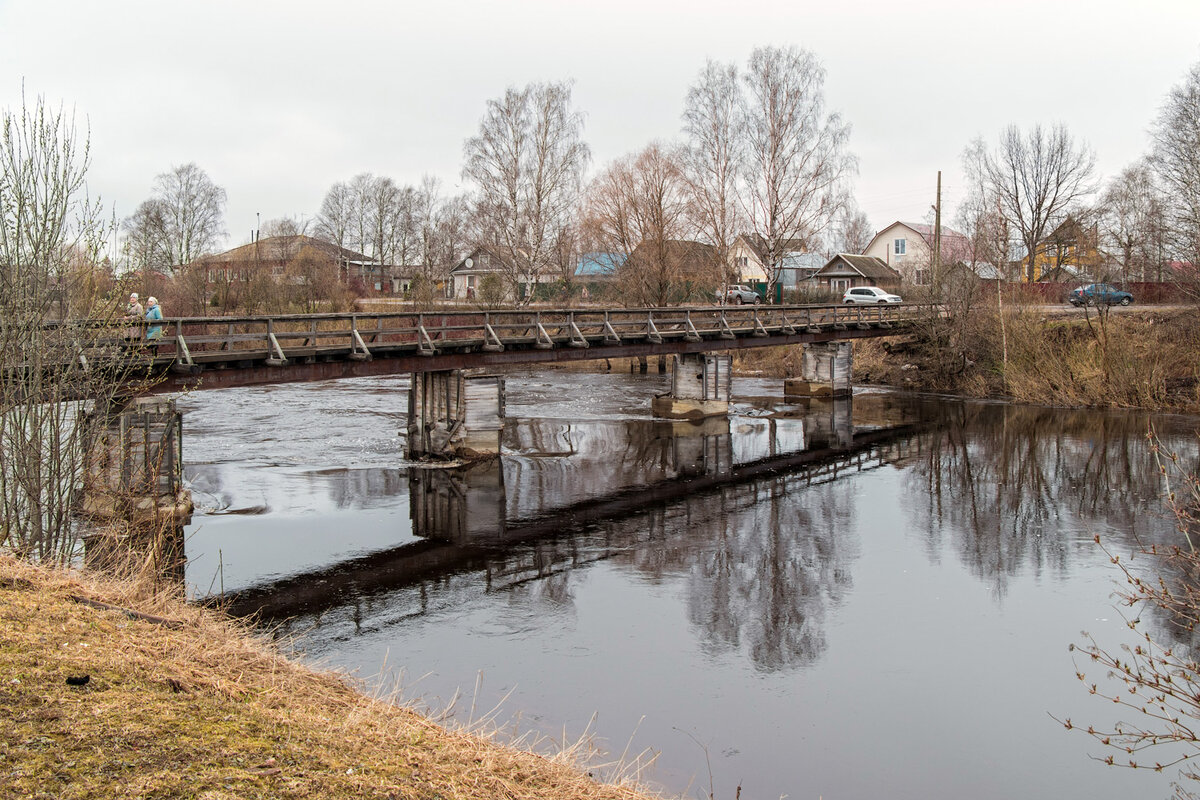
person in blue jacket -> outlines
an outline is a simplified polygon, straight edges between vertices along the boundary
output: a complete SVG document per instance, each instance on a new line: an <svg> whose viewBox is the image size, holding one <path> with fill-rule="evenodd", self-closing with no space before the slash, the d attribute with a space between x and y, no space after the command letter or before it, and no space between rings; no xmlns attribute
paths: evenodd
<svg viewBox="0 0 1200 800"><path fill-rule="evenodd" d="M156 298L152 296L147 299L147 310L144 318L148 321L162 320L163 316L158 302ZM157 352L157 347L163 335L162 325L150 325L147 330L147 341L153 352Z"/></svg>

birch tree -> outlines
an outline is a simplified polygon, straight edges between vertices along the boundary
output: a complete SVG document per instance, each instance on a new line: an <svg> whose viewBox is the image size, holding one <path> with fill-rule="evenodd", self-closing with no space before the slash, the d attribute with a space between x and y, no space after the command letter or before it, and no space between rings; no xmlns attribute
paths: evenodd
<svg viewBox="0 0 1200 800"><path fill-rule="evenodd" d="M516 287L523 283L528 289L525 301L533 299L533 286L541 276L553 272L557 245L570 223L572 210L581 189L583 172L589 159L589 149L582 139L583 114L571 107L571 89L568 83L546 83L508 89L502 97L488 101L477 135L465 141L463 177L474 185L478 239L499 254L509 281Z"/></svg>
<svg viewBox="0 0 1200 800"><path fill-rule="evenodd" d="M744 146L741 128L744 111L736 66L723 64L710 60L686 94L683 127L687 145L683 153L684 176L687 181L692 215L701 236L714 247L720 262L729 273L728 251L739 232L740 220L737 201ZM724 282L734 282L734 276L726 273Z"/></svg>
<svg viewBox="0 0 1200 800"><path fill-rule="evenodd" d="M1189 70L1182 82L1171 90L1151 130L1153 146L1151 164L1164 189L1167 200L1167 220L1172 250L1178 259L1192 264L1194 269L1200 268L1200 61Z"/></svg>
<svg viewBox="0 0 1200 800"><path fill-rule="evenodd" d="M1161 233L1163 225L1163 202L1155 186L1153 173L1145 162L1139 162L1125 169L1108 183L1101 197L1099 207L1103 236L1107 244L1120 260L1122 280L1150 280L1161 267Z"/></svg>
<svg viewBox="0 0 1200 800"><path fill-rule="evenodd" d="M996 197L1004 215L1023 246L1026 256L1026 281L1033 282L1037 279L1036 258L1049 236L1075 206L1093 191L1094 156L1087 146L1074 140L1064 125L1060 124L1047 128L1037 124L1025 135L1013 124L1001 133L997 148L993 152L981 151L982 167L989 189Z"/></svg>
<svg viewBox="0 0 1200 800"><path fill-rule="evenodd" d="M349 185L344 182L337 182L327 191L317 215L315 231L317 236L344 248L350 248L349 240L355 209L354 199Z"/></svg>
<svg viewBox="0 0 1200 800"><path fill-rule="evenodd" d="M846 182L856 169L856 160L845 150L851 127L836 113L826 112L824 93L825 70L811 52L793 47L764 47L752 51L743 79L746 95L743 128L746 137L745 178L747 186L744 198L746 212L754 232L765 242L768 279L768 297L772 297L781 277L789 241L816 242L842 208L847 200Z"/></svg>
<svg viewBox="0 0 1200 800"><path fill-rule="evenodd" d="M226 194L224 189L216 185L204 171L194 163L188 163L156 177L153 198L163 219L166 250L170 259L167 268L190 264L198 257L212 251L225 235L224 217Z"/></svg>

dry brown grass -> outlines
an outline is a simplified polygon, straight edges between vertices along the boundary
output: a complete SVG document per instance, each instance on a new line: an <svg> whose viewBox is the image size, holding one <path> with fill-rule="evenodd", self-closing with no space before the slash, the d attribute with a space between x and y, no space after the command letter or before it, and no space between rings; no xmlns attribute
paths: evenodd
<svg viewBox="0 0 1200 800"><path fill-rule="evenodd" d="M0 797L63 798L344 798L647 798L630 785L600 785L569 761L579 753L569 750L552 759L504 746L472 733L449 731L413 711L359 693L342 677L318 673L288 660L240 624L162 593L147 597L129 583L108 583L78 573L30 566L0 553ZM126 607L172 621L168 625L79 602L80 598ZM86 676L86 686L67 685L66 678Z"/></svg>
<svg viewBox="0 0 1200 800"><path fill-rule="evenodd" d="M1013 307L1006 309L1003 326L995 308L974 309L969 316L950 323L931 323L917 333L889 339L856 341L854 363L856 383L876 383L979 397L1002 397L1029 403L1093 407L1131 408L1200 412L1200 317L1195 310L1108 312L1089 311L1088 315L1047 313L1043 307ZM1001 332L1007 333L1007 361Z"/></svg>

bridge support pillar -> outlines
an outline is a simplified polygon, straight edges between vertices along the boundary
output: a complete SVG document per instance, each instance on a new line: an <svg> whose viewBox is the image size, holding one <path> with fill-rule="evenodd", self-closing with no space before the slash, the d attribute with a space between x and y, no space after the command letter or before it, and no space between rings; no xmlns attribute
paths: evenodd
<svg viewBox="0 0 1200 800"><path fill-rule="evenodd" d="M851 374L852 370L852 343L845 341L833 342L817 342L804 345L804 351L801 376L785 379L784 389L785 397L846 397L852 394Z"/></svg>
<svg viewBox="0 0 1200 800"><path fill-rule="evenodd" d="M499 455L504 413L504 379L498 376L466 377L462 370L448 370L412 374L411 386L409 395L406 456L411 459L484 458Z"/></svg>
<svg viewBox="0 0 1200 800"><path fill-rule="evenodd" d="M451 542L458 545L496 544L504 542L506 513L506 496L502 459L490 459L451 469L414 469L409 471L410 499L410 514L413 521L413 533L419 537Z"/></svg>
<svg viewBox="0 0 1200 800"><path fill-rule="evenodd" d="M104 523L141 530L166 528L184 524L190 519L193 508L191 493L182 486L182 413L177 410L173 399L137 398L111 408L87 411L81 424L96 426L89 437L85 459L85 473L80 513Z"/></svg>
<svg viewBox="0 0 1200 800"><path fill-rule="evenodd" d="M671 419L696 419L727 414L729 405L731 389L731 356L724 354L682 354L674 356L671 390L668 394L656 396L652 402L652 411L655 416Z"/></svg>

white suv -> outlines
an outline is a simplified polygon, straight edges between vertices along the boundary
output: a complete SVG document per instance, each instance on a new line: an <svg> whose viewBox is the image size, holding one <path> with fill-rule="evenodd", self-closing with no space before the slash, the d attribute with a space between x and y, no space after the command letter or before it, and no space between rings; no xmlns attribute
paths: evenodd
<svg viewBox="0 0 1200 800"><path fill-rule="evenodd" d="M880 288L871 286L855 287L848 290L843 297L843 303L847 304L866 303L874 304L879 303L902 303L902 298L897 295L891 294Z"/></svg>

